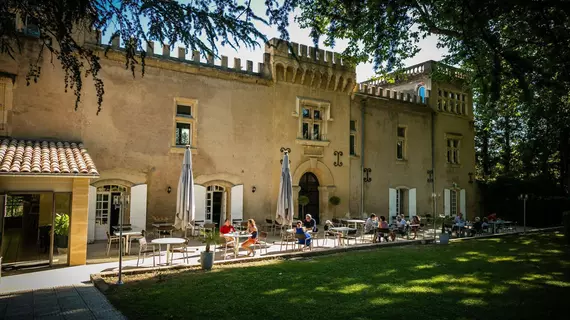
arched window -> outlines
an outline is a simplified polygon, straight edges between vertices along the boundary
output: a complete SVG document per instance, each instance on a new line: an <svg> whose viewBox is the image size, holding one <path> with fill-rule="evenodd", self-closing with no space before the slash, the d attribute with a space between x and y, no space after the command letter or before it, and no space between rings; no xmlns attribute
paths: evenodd
<svg viewBox="0 0 570 320"><path fill-rule="evenodd" d="M418 91L418 95L421 99L422 102L425 102L426 94L426 89L424 85L420 85L422 86L419 86Z"/></svg>

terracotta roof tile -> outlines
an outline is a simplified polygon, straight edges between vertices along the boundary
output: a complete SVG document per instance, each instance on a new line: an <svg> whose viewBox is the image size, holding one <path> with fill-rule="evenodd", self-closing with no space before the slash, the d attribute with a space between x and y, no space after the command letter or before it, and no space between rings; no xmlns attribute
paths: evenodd
<svg viewBox="0 0 570 320"><path fill-rule="evenodd" d="M82 143L66 142L40 141L21 140L6 138L0 142L0 175L5 174L33 174L97 176L99 174L92 159L87 152Z"/></svg>

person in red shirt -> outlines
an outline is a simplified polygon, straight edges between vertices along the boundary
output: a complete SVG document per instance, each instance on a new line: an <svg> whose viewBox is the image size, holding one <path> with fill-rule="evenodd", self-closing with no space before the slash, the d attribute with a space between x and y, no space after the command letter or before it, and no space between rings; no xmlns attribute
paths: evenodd
<svg viewBox="0 0 570 320"><path fill-rule="evenodd" d="M226 234L233 232L235 232L235 229L231 224L229 219L226 219L224 223L225 224L221 226L220 231L221 235ZM224 237L228 243L229 243L232 247L235 240L233 237Z"/></svg>

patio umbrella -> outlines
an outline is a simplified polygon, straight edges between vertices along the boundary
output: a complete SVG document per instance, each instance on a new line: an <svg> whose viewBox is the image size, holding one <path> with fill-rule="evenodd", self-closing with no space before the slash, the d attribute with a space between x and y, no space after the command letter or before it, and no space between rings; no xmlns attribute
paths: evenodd
<svg viewBox="0 0 570 320"><path fill-rule="evenodd" d="M293 198L292 183L292 178L290 173L289 164L289 159L287 151L283 158L282 169L279 190L277 206L276 217L277 222L283 225L290 224L293 218L294 214Z"/></svg>
<svg viewBox="0 0 570 320"><path fill-rule="evenodd" d="M186 146L177 192L175 226L176 229L184 230L185 238L186 236L186 229L190 222L193 229L195 216L194 186L192 168L192 158L190 146Z"/></svg>

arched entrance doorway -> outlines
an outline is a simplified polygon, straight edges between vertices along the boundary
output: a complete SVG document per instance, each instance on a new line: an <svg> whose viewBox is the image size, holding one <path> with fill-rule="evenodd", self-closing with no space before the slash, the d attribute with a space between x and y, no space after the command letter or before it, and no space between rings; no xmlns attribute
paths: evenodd
<svg viewBox="0 0 570 320"><path fill-rule="evenodd" d="M107 239L107 232L112 235L114 231L113 227L119 225L120 207L116 205L120 200L121 196L129 194L129 188L119 185L110 184L97 187L95 210L95 240L102 240ZM123 213L123 222L127 224L130 220L130 208L127 207Z"/></svg>
<svg viewBox="0 0 570 320"><path fill-rule="evenodd" d="M225 187L218 185L212 185L207 187L206 192L206 214L205 221L210 222L217 223L219 227L222 225L226 217L226 196Z"/></svg>
<svg viewBox="0 0 570 320"><path fill-rule="evenodd" d="M299 182L300 189L299 196L307 196L309 199L309 204L306 205L304 209L304 214L310 214L319 224L319 182L315 174L309 172L304 173ZM298 211L299 213L298 217L302 220L304 220L303 212L303 208L299 205Z"/></svg>

